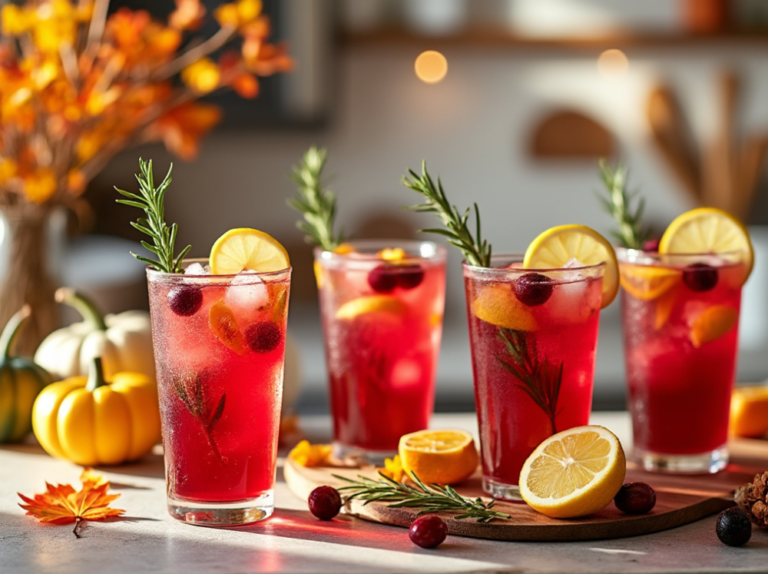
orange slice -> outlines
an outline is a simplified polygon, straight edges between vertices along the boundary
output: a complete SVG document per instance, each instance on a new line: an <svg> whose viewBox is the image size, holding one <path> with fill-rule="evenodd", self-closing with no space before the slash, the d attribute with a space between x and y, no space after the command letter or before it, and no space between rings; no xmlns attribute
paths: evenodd
<svg viewBox="0 0 768 574"><path fill-rule="evenodd" d="M752 438L759 438L768 433L768 386L758 387L740 387L735 389L732 396L729 431L732 436Z"/></svg>
<svg viewBox="0 0 768 574"><path fill-rule="evenodd" d="M698 348L705 343L713 341L724 335L732 329L736 324L738 320L739 314L737 310L729 306L723 305L714 305L707 308L698 315L691 326L690 339L694 346Z"/></svg>
<svg viewBox="0 0 768 574"><path fill-rule="evenodd" d="M625 264L620 265L620 279L621 285L629 294L638 299L646 301L657 299L680 282L682 276L679 271L662 267Z"/></svg>
<svg viewBox="0 0 768 574"><path fill-rule="evenodd" d="M494 325L506 328L523 331L534 331L539 328L536 320L527 307L516 298L508 285L500 284L491 284L483 288L472 304L472 313L481 320Z"/></svg>
<svg viewBox="0 0 768 574"><path fill-rule="evenodd" d="M398 452L404 469L410 473L414 473L423 483L454 484L463 481L471 475L477 467L479 460L472 435L466 431L458 430L424 430L401 436Z"/></svg>
<svg viewBox="0 0 768 574"><path fill-rule="evenodd" d="M241 355L245 353L245 347L244 338L238 324L234 313L222 300L212 305L209 314L209 323L211 330L220 342L232 350Z"/></svg>

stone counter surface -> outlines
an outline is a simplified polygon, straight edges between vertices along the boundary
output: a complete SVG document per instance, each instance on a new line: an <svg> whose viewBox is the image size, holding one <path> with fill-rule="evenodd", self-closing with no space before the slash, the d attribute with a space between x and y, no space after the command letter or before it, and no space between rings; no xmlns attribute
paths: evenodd
<svg viewBox="0 0 768 574"><path fill-rule="evenodd" d="M100 469L122 496L113 505L127 510L123 518L84 524L81 539L75 539L70 526L43 525L23 514L16 492L30 495L43 490L45 481L78 484L80 469L69 462L52 459L34 445L0 446L0 574L57 573L66 574L154 572L174 574L270 572L500 572L519 573L752 572L768 572L768 532L755 530L749 544L742 548L727 548L716 539L714 516L680 528L654 534L616 540L561 543L515 543L450 537L437 550L420 549L411 543L405 529L370 523L342 515L332 522L319 522L309 513L305 502L293 496L284 483L279 469L276 490L276 512L270 520L252 526L227 529L202 528L176 522L165 512L162 458L153 454L138 464ZM596 413L593 422L612 428L628 446L628 416L624 413ZM475 429L474 415L436 415L432 426ZM328 417L304 418L301 425L315 441L329 434Z"/></svg>

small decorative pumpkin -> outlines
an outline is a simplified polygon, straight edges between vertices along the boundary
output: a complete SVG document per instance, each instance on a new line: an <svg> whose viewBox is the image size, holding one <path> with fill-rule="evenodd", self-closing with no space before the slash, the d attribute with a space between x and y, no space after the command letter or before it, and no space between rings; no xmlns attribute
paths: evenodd
<svg viewBox="0 0 768 574"><path fill-rule="evenodd" d="M35 361L52 374L62 379L87 374L92 359L97 356L102 358L106 377L110 378L117 372L127 371L142 373L155 380L155 370L149 314L142 311L129 311L104 317L91 300L70 288L60 288L56 293L56 301L75 307L86 320L55 331L43 340L35 355Z"/></svg>
<svg viewBox="0 0 768 574"><path fill-rule="evenodd" d="M52 381L51 375L27 357L11 357L11 351L16 338L31 311L30 306L26 305L11 318L0 336L0 443L16 442L22 439L32 430L31 415L34 401L42 389Z"/></svg>
<svg viewBox="0 0 768 574"><path fill-rule="evenodd" d="M118 464L137 459L149 452L160 439L160 419L156 383L142 373L122 372L114 375L111 382L105 381L101 359L97 357L92 360L89 376L77 376L51 384L42 391L33 405L32 418L34 433L43 448L53 456L66 459L84 466Z"/></svg>

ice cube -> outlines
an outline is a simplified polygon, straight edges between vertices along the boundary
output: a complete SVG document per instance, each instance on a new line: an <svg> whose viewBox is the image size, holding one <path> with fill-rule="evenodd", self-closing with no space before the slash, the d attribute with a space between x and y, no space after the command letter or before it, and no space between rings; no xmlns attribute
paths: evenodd
<svg viewBox="0 0 768 574"><path fill-rule="evenodd" d="M563 266L563 268L575 268L584 267L584 265L575 258L570 258Z"/></svg>
<svg viewBox="0 0 768 574"><path fill-rule="evenodd" d="M208 275L210 271L206 269L203 265L198 262L194 262L187 266L184 271L184 274L189 275Z"/></svg>
<svg viewBox="0 0 768 574"><path fill-rule="evenodd" d="M242 325L255 319L256 315L269 303L269 294L267 286L261 278L254 271L244 271L234 277L227 288L224 300L225 304L230 307L238 318L238 322Z"/></svg>
<svg viewBox="0 0 768 574"><path fill-rule="evenodd" d="M421 379L421 368L419 362L410 358L405 358L397 361L393 367L391 377L391 383L393 387L398 388L412 386L418 384Z"/></svg>
<svg viewBox="0 0 768 574"><path fill-rule="evenodd" d="M560 283L555 286L551 298L546 304L546 308L553 320L559 323L574 323L586 321L590 317L599 311L601 302L600 291L592 288L592 281L583 279Z"/></svg>

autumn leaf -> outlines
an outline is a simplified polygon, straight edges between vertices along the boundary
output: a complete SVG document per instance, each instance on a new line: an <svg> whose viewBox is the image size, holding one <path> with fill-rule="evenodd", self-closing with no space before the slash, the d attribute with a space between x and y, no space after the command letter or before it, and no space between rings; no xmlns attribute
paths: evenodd
<svg viewBox="0 0 768 574"><path fill-rule="evenodd" d="M82 490L77 491L69 484L55 486L46 482L46 492L34 495L32 499L19 493L20 498L27 504L19 504L25 511L27 515L37 518L40 522L54 524L61 524L76 523L73 532L76 537L81 538L78 530L80 523L84 520L99 520L109 517L122 515L125 510L110 508L109 504L118 498L121 494L108 494L110 484L100 475L89 469L85 469L80 478L83 484Z"/></svg>

